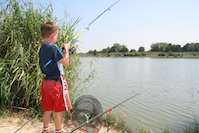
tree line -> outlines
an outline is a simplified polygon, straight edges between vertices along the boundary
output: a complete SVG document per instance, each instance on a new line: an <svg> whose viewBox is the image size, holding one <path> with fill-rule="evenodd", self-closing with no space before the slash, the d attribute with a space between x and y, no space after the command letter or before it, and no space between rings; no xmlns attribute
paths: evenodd
<svg viewBox="0 0 199 133"><path fill-rule="evenodd" d="M198 41L197 43L189 43L185 44L182 48L180 44L173 44L165 42L157 42L159 43L155 43L151 44L151 49L148 51L155 52L199 52L199 45ZM133 49L129 50L126 45L122 45L118 43L114 43L112 47L103 48L102 50L98 51L96 49L94 50L90 50L89 49L88 54L94 54L94 55L98 53L106 53L123 52L134 52L137 50ZM145 52L145 49L142 45L140 48L139 46L138 52Z"/></svg>
<svg viewBox="0 0 199 133"><path fill-rule="evenodd" d="M178 45L174 44L161 42L162 43L155 43L151 45L151 52L171 52L169 51L174 52L199 52L199 43L189 43L185 44L182 48L181 45L177 44Z"/></svg>

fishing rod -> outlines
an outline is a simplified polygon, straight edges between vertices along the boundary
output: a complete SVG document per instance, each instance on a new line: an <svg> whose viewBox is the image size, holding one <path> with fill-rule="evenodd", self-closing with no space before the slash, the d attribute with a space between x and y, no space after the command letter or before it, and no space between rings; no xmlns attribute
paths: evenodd
<svg viewBox="0 0 199 133"><path fill-rule="evenodd" d="M99 18L106 12L112 8L110 7L112 7L120 1L121 0L119 0L117 1L110 6L99 15L92 21L87 25L89 26L87 26L81 30L70 40L68 44L70 44L78 38L85 30L89 30L89 27ZM51 63L53 59L51 59L43 66L46 67ZM74 46L73 48L69 50L69 53L73 53L75 50ZM62 48L62 52L64 50L63 46Z"/></svg>
<svg viewBox="0 0 199 133"><path fill-rule="evenodd" d="M103 112L88 120L76 127L69 132L70 133L71 133L82 127L90 122L91 122L96 119L100 117L110 111L111 111L117 107L128 101L133 98L139 95L145 91L147 90L144 90L132 96L125 100L114 106L110 109L107 110Z"/></svg>
<svg viewBox="0 0 199 133"><path fill-rule="evenodd" d="M99 18L106 12L112 8L110 7L112 7L120 1L121 0L119 0L114 3L109 7L105 10L92 21L88 24L88 26L84 28L79 32L76 34L77 35L73 37L75 38L72 38L70 42L69 41L69 45L71 43L79 37L85 30L89 30L89 27Z"/></svg>

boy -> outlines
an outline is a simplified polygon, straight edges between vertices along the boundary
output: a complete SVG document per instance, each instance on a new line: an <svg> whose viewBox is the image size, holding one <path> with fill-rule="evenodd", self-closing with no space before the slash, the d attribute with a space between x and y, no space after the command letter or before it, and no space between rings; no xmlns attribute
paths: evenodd
<svg viewBox="0 0 199 133"><path fill-rule="evenodd" d="M64 75L63 66L68 66L69 64L69 53L68 53L70 46L69 44L64 44L65 54L65 56L56 45L55 43L56 43L58 35L58 27L52 22L47 22L41 25L41 34L43 41L43 43L40 49L39 54L39 63L42 73L44 73L45 77L42 82L42 109L44 110L43 119L43 129L42 133L46 133L50 130L49 129L50 118L53 111L55 112L54 115L55 133L63 133L62 128L62 112L66 110L71 110L72 108L68 92L68 86L66 80L64 79ZM47 66L46 63L50 60L52 60Z"/></svg>

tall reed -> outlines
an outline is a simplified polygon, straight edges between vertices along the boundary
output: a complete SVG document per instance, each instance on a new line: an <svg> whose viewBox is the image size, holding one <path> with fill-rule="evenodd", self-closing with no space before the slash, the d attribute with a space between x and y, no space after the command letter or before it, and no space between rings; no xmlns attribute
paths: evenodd
<svg viewBox="0 0 199 133"><path fill-rule="evenodd" d="M53 16L53 10L51 5L34 9L33 3L25 1L10 0L5 3L0 3L0 68L0 108L12 109L21 107L31 109L31 108L38 111L40 110L41 98L41 89L40 87L43 76L40 70L38 63L38 51L42 43L42 39L40 35L40 28L41 24L47 21L52 21L57 23L60 28L60 32L57 44L61 47L61 44L68 42L73 36L75 27L79 20L77 19L75 20L63 18L69 22L59 20ZM78 55L71 55L71 65L66 70L66 77L69 84L69 88L75 88L74 82L78 79L78 74L79 70L80 60ZM70 90L71 95L73 96L72 90Z"/></svg>

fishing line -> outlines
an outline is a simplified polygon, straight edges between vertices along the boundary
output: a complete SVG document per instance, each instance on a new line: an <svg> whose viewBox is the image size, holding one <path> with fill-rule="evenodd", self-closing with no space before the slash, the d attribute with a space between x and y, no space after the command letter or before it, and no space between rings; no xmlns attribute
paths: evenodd
<svg viewBox="0 0 199 133"><path fill-rule="evenodd" d="M26 122L15 131L12 133L17 133L19 131L26 125L36 119L37 119L38 116L35 116L34 118Z"/></svg>
<svg viewBox="0 0 199 133"><path fill-rule="evenodd" d="M76 40L85 30L89 30L89 27L98 19L106 12L111 9L114 5L118 3L120 0L117 1L110 6L100 14L93 20L87 25L89 26L87 26L81 30L70 40L68 44L70 44ZM44 66L45 67L47 67L53 60L54 59L50 59ZM69 51L69 53L73 53L75 50L74 46L73 49L72 47ZM62 51L65 49L62 47L61 51Z"/></svg>
<svg viewBox="0 0 199 133"><path fill-rule="evenodd" d="M79 32L76 34L77 35L73 37L75 38L71 38L73 39L68 43L70 44L71 43L79 37L85 30L89 30L89 27L99 18L106 12L112 8L110 7L112 7L120 1L121 0L119 0L117 1L105 10L92 21L88 24L88 26L84 28Z"/></svg>

